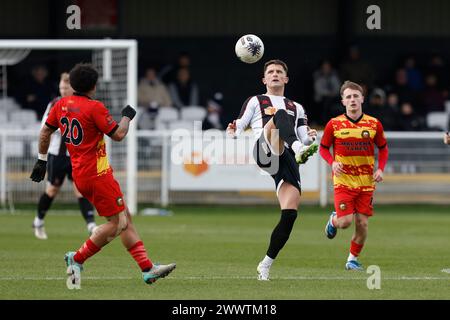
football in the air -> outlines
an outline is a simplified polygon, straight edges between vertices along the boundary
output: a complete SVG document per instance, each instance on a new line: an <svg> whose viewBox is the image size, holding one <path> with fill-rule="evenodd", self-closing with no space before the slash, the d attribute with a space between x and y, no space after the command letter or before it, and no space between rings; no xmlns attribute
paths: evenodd
<svg viewBox="0 0 450 320"><path fill-rule="evenodd" d="M264 45L262 41L258 36L252 34L248 34L241 37L237 42L235 46L235 52L238 58L242 61L249 64L254 63L261 59L264 53Z"/></svg>

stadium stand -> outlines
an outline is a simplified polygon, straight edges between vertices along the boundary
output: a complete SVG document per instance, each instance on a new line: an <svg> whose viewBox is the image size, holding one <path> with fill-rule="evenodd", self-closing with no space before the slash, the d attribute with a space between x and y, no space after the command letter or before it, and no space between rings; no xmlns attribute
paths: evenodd
<svg viewBox="0 0 450 320"><path fill-rule="evenodd" d="M431 112L427 114L427 126L431 129L440 129L446 131L448 128L448 116L447 112L439 112L435 111L437 112Z"/></svg>
<svg viewBox="0 0 450 320"><path fill-rule="evenodd" d="M10 112L14 110L18 110L21 109L21 106L16 102L14 98L8 97L3 97L5 98L0 98L0 110L3 110L7 112Z"/></svg>
<svg viewBox="0 0 450 320"><path fill-rule="evenodd" d="M8 113L2 112L0 112L0 125L1 125L8 122Z"/></svg>
<svg viewBox="0 0 450 320"><path fill-rule="evenodd" d="M158 114L155 119L155 129L159 130L163 130L168 128L170 123L179 119L179 112L177 109L173 108L165 107L166 108L161 108L158 110Z"/></svg>
<svg viewBox="0 0 450 320"><path fill-rule="evenodd" d="M189 106L181 109L181 120L194 121L201 121L205 118L206 114L206 109L200 106Z"/></svg>
<svg viewBox="0 0 450 320"><path fill-rule="evenodd" d="M18 110L10 113L10 117L9 118L11 123L13 123L21 125L29 125L38 122L37 116L35 111L33 110Z"/></svg>
<svg viewBox="0 0 450 320"><path fill-rule="evenodd" d="M169 130L183 129L192 130L194 129L194 123L193 121L181 120L177 120L179 121L174 121L169 123ZM201 122L200 124L200 131L201 129Z"/></svg>

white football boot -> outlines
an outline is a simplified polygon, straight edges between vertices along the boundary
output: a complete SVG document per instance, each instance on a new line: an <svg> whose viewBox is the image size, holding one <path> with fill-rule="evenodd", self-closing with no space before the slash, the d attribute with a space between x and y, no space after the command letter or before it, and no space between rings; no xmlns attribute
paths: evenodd
<svg viewBox="0 0 450 320"><path fill-rule="evenodd" d="M37 239L44 240L48 239L45 229L44 224L37 226L33 223L32 228L33 226L35 236Z"/></svg>
<svg viewBox="0 0 450 320"><path fill-rule="evenodd" d="M267 266L261 262L260 262L257 267L257 271L258 275L257 279L261 281L269 281L269 275L270 267Z"/></svg>

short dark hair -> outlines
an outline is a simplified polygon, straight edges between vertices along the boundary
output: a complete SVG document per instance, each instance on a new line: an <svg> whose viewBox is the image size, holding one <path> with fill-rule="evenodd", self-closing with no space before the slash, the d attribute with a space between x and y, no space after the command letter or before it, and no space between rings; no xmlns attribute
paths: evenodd
<svg viewBox="0 0 450 320"><path fill-rule="evenodd" d="M347 89L349 88L351 89L360 91L362 96L364 96L364 89L358 84L354 82L348 80L344 82L340 89L340 93L342 97L343 96L343 92Z"/></svg>
<svg viewBox="0 0 450 320"><path fill-rule="evenodd" d="M264 66L264 75L266 71L266 70L268 67L268 66L273 64L277 65L281 65L287 74L288 73L288 69L287 64L283 61L278 59L274 59L266 62Z"/></svg>
<svg viewBox="0 0 450 320"><path fill-rule="evenodd" d="M86 63L80 63L75 65L70 72L69 77L71 86L76 92L85 94L94 89L98 79L98 73L96 69L90 64Z"/></svg>

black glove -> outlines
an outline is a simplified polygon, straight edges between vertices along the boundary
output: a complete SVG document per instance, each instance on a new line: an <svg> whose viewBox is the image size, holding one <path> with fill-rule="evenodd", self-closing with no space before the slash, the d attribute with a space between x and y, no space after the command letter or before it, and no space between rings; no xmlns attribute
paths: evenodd
<svg viewBox="0 0 450 320"><path fill-rule="evenodd" d="M127 105L123 110L122 108L121 115L127 117L131 120L133 119L136 114L136 110L134 109L129 105Z"/></svg>
<svg viewBox="0 0 450 320"><path fill-rule="evenodd" d="M30 176L31 180L35 182L39 182L43 180L45 176L46 172L47 161L41 160L39 159L34 166L33 170Z"/></svg>

